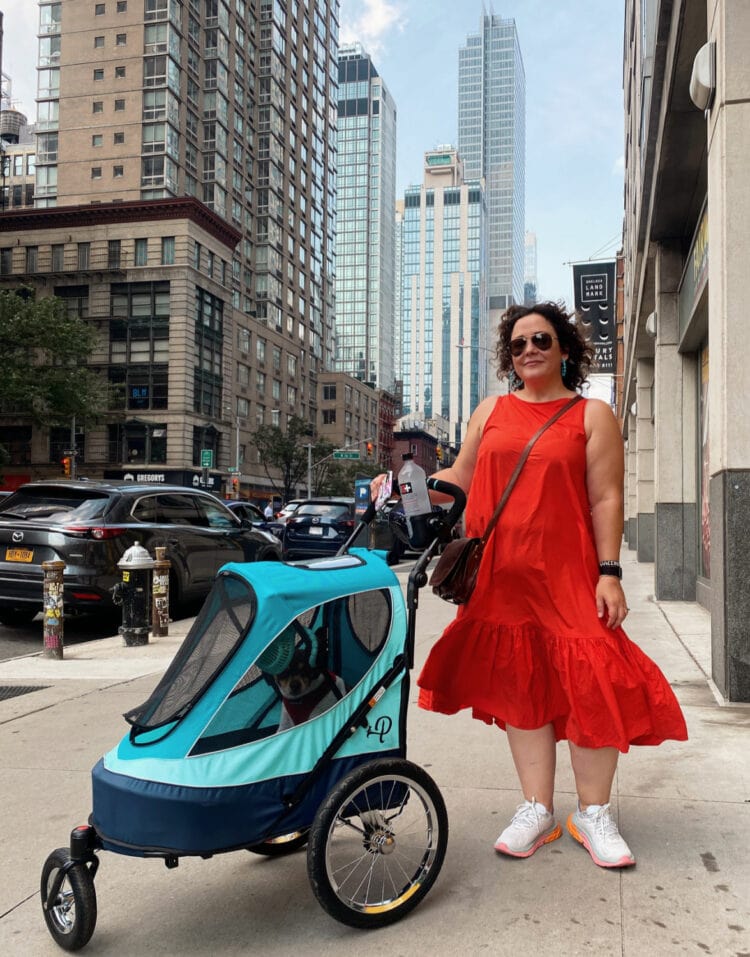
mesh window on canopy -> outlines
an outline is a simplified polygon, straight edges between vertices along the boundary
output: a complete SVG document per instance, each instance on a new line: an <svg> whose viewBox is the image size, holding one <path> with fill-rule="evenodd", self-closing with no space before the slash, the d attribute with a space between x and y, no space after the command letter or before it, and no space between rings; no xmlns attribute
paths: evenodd
<svg viewBox="0 0 750 957"><path fill-rule="evenodd" d="M145 703L125 714L125 719L134 726L134 731L144 731L157 728L182 718L190 709L232 656L255 618L257 606L255 593L247 581L228 574L222 574L218 578L201 611L164 676Z"/></svg>

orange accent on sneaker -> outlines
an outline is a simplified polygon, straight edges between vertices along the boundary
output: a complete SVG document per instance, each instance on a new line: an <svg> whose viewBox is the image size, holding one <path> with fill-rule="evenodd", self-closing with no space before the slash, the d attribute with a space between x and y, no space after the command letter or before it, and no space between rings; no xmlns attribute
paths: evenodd
<svg viewBox="0 0 750 957"><path fill-rule="evenodd" d="M501 853L518 858L529 858L537 849L545 844L550 843L560 838L563 832L561 827L558 823L555 828L547 834L543 835L527 850L522 852L511 850L506 844L496 843L493 848Z"/></svg>
<svg viewBox="0 0 750 957"><path fill-rule="evenodd" d="M624 856L618 860L613 862L606 862L599 858L594 852L589 841L584 834L580 833L573 820L572 812L568 817L566 824L566 828L572 837L586 849L595 863L599 866L607 868L620 868L634 865L635 861L632 857Z"/></svg>

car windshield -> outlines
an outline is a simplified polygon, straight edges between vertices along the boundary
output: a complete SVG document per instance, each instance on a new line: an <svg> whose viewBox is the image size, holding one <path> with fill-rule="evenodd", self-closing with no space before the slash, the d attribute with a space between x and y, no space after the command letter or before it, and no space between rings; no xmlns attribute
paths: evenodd
<svg viewBox="0 0 750 957"><path fill-rule="evenodd" d="M294 514L295 518L311 515L334 519L344 518L349 516L349 508L346 504L327 503L300 505Z"/></svg>
<svg viewBox="0 0 750 957"><path fill-rule="evenodd" d="M110 498L107 494L85 489L36 486L17 490L14 495L0 504L0 518L21 518L28 521L42 520L52 523L85 523L100 519L106 510Z"/></svg>

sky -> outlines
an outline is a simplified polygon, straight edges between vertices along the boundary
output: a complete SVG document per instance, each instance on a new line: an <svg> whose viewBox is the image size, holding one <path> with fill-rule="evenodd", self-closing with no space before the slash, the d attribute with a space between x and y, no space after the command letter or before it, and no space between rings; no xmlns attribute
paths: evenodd
<svg viewBox="0 0 750 957"><path fill-rule="evenodd" d="M563 299L572 307L572 262L612 257L620 245L623 210L623 128L622 67L624 0L507 0L494 6L494 13L516 21L526 78L526 229L536 233L538 248L538 290L540 298ZM421 183L424 152L439 145L456 144L458 51L469 34L478 32L484 7L479 0L341 0L340 41L359 41L370 55L398 108L397 196L406 186ZM11 76L13 101L34 120L37 6L34 0L0 0L5 30L3 72Z"/></svg>

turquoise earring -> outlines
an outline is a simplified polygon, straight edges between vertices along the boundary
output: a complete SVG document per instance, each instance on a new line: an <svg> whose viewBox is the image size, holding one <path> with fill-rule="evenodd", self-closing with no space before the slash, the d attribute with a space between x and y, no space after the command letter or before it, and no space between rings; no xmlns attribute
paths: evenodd
<svg viewBox="0 0 750 957"><path fill-rule="evenodd" d="M564 381L567 373L567 363L566 359L563 359L561 363L561 375Z"/></svg>
<svg viewBox="0 0 750 957"><path fill-rule="evenodd" d="M522 383L520 377L516 374L515 370L511 370L508 375L508 381L510 389L514 391L520 387Z"/></svg>

